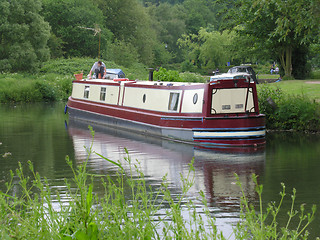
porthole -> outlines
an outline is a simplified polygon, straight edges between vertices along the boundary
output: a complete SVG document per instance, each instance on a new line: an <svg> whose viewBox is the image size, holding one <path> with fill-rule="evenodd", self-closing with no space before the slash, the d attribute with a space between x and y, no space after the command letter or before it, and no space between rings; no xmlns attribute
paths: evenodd
<svg viewBox="0 0 320 240"><path fill-rule="evenodd" d="M146 94L144 94L143 97L142 101L143 99L143 103L145 103L146 99Z"/></svg>
<svg viewBox="0 0 320 240"><path fill-rule="evenodd" d="M198 95L196 92L193 97L193 103L196 104L198 100Z"/></svg>

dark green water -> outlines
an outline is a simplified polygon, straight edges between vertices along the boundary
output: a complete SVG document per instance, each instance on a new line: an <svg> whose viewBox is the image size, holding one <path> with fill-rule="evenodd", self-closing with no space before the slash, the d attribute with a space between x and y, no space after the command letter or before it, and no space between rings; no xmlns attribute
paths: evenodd
<svg viewBox="0 0 320 240"><path fill-rule="evenodd" d="M289 194L295 187L297 191L297 209L301 203L306 203L305 209L309 211L313 203L320 207L320 136L290 133L280 134L268 133L266 150L252 153L237 153L225 151L208 151L198 150L190 146L123 132L112 129L107 129L94 126L96 133L93 145L94 150L115 161L122 160L126 155L123 148L127 148L132 159L138 159L149 185L158 185L163 175L167 174L173 194L178 194L180 185L180 173L186 175L191 158L195 157L195 183L189 194L190 199L194 198L199 190L203 190L210 203L212 215L216 217L218 228L228 236L232 231L232 225L239 220L239 207L240 197L239 190L235 183L234 173L238 173L246 194L253 203L257 203L257 198L251 178L252 173L259 175L259 182L264 185L263 199L265 203L278 200L281 187L280 183L284 182ZM64 107L62 103L54 104L42 103L23 105L4 105L0 106L1 123L0 128L0 190L4 189L4 183L9 178L9 169L16 170L19 160L26 168L28 159L32 161L36 170L43 176L47 177L52 187L63 193L63 178L72 178L72 173L65 162L65 156L69 155L75 164L81 164L88 156L83 146L89 146L91 142L91 136L86 123L69 121L67 116L63 113ZM117 168L96 156L90 156L89 165L90 171L101 174L114 175ZM310 239L320 236L320 208L310 229L311 234ZM291 200L288 194L284 204L283 213L280 219L286 221L286 212L290 209ZM98 185L95 193L100 194ZM123 160L124 168L128 167Z"/></svg>

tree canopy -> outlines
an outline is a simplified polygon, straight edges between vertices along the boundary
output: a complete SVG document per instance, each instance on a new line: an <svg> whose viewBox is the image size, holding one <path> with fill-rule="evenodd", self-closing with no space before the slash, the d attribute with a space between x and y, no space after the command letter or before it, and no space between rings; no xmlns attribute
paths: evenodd
<svg viewBox="0 0 320 240"><path fill-rule="evenodd" d="M223 0L61 0L0 0L0 71L34 71L40 67L41 63L49 58L70 57L83 57L87 56L107 59L126 66L139 62L149 67L172 66L188 71L205 71L219 67L226 66L227 62L234 64L253 62L271 62L276 61L281 64L284 74L289 77L302 78L306 76L305 66L311 61L314 66L320 65L319 42L319 32L320 0Z"/></svg>
<svg viewBox="0 0 320 240"><path fill-rule="evenodd" d="M234 26L237 26L238 32L255 38L255 44L262 48L268 49L275 59L279 59L279 60L287 77L292 77L293 61L293 56L295 49L303 48L312 42L315 36L316 28L319 27L319 22L314 20L313 6L319 0L289 0L285 1L279 0L271 0L267 1L261 0L237 0L237 8L233 9L229 14L229 17L233 19Z"/></svg>
<svg viewBox="0 0 320 240"><path fill-rule="evenodd" d="M12 0L10 1L0 1L0 71L36 71L39 67L41 63L49 58L49 51L47 44L50 34L50 27L40 14L41 8L41 1L37 0Z"/></svg>
<svg viewBox="0 0 320 240"><path fill-rule="evenodd" d="M98 57L99 37L99 33L94 30L97 29L101 29L101 39L102 45L105 45L112 35L110 31L104 26L104 16L102 10L90 0L43 0L43 13L45 20L49 22L52 29L52 35L61 40L63 55L66 57L76 56L77 57L85 56Z"/></svg>

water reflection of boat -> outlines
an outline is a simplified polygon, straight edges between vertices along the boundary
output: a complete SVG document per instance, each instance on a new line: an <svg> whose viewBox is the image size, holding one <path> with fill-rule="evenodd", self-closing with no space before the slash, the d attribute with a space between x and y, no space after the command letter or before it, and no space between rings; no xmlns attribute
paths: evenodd
<svg viewBox="0 0 320 240"><path fill-rule="evenodd" d="M148 184L154 184L158 185L164 175L166 174L173 192L178 192L181 186L180 173L185 177L188 173L190 160L194 157L195 180L193 186L190 191L190 197L194 197L201 189L205 194L214 213L217 220L216 224L222 231L228 235L232 234L232 224L236 223L239 217L240 191L239 187L235 183L235 178L234 173L238 174L243 186L246 195L252 200L256 198L254 187L255 187L251 179L251 173L259 174L263 169L265 158L264 150L251 153L239 153L224 149L217 151L197 149L190 145L167 141L160 138L155 138L136 134L119 130L102 127L98 125L93 127L95 131L95 136L93 142L93 150L114 161L120 161L125 169L129 169L128 163L124 161L126 154L123 148L127 149L132 160L138 159L140 163L141 169L145 176ZM86 124L75 120L70 119L68 129L69 133L73 140L76 159L79 163L87 158L87 152L83 146L89 147L92 141L90 132ZM87 166L92 170L99 174L115 174L117 167L95 155L91 155Z"/></svg>
<svg viewBox="0 0 320 240"><path fill-rule="evenodd" d="M249 153L236 153L223 149L219 151L209 151L197 149L190 145L171 142L162 139L139 135L124 131L97 126L93 126L96 132L93 143L93 150L114 161L120 160L125 167L128 167L123 159L127 156L123 148L127 148L132 159L138 159L141 165L142 170L149 180L160 180L166 173L168 176L168 180L178 187L180 186L180 173L186 176L188 169L188 165L193 157L195 158L195 183L191 192L196 192L203 190L207 195L208 199L213 200L217 198L221 199L226 198L230 199L239 197L239 188L234 184L235 180L234 173L237 173L245 187L246 194L254 196L254 187L252 183L250 175L253 173L259 174L260 171L264 164L265 156L264 151ZM91 140L91 136L86 124L80 122L75 120L70 120L69 125L69 133L73 140L76 159L80 161L87 157L87 153L84 146L90 146ZM91 156L89 166L96 171L102 173L115 169L116 167L97 156Z"/></svg>

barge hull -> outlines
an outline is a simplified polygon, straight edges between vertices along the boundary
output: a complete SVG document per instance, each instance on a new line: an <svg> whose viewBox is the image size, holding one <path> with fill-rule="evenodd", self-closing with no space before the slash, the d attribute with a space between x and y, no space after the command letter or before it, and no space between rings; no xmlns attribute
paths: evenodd
<svg viewBox="0 0 320 240"><path fill-rule="evenodd" d="M82 121L91 122L133 132L140 134L153 136L177 142L181 142L205 148L230 147L252 147L256 148L265 145L265 136L264 117L255 117L251 116L247 118L232 118L226 119L216 118L198 118L183 120L176 118L175 120L155 116L153 120L158 123L161 122L162 126L156 125L151 123L136 121L133 114L132 119L126 119L111 115L111 109L105 109L105 113L89 111L77 108L72 106L72 100L69 98L68 111L70 118L78 119ZM220 126L226 126L229 122L240 127L221 128ZM184 125L189 127L182 128L174 127L173 126ZM208 126L217 126L216 128L208 128Z"/></svg>

